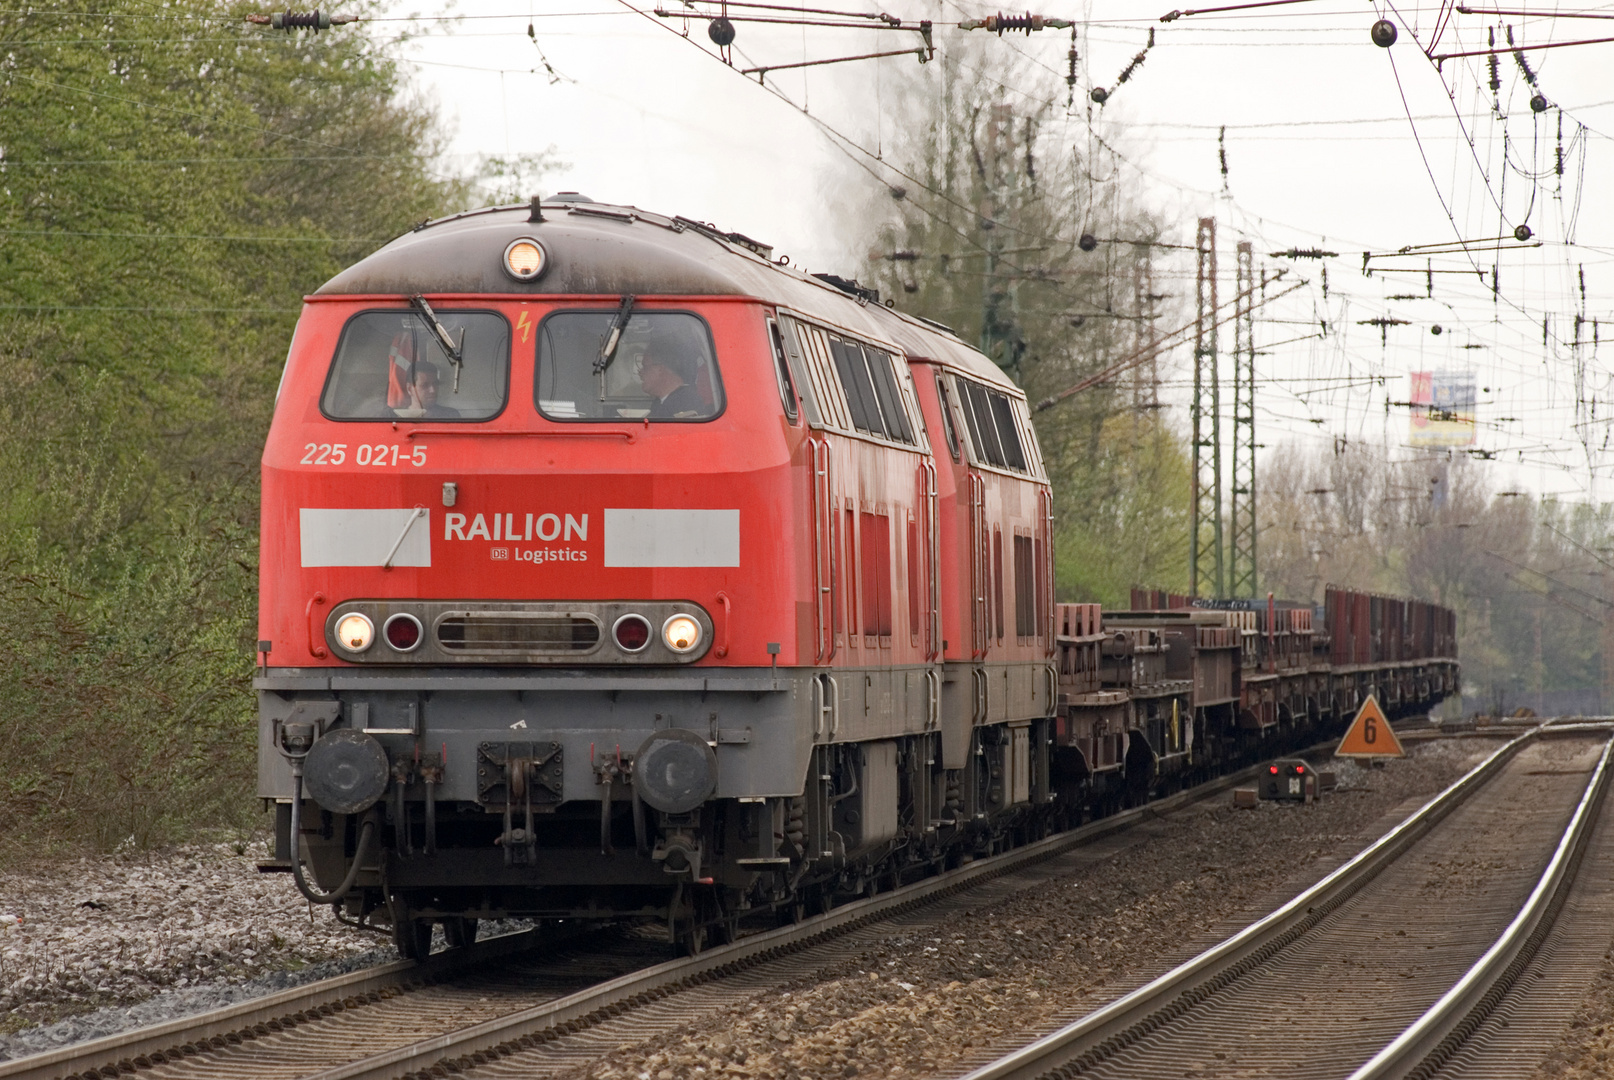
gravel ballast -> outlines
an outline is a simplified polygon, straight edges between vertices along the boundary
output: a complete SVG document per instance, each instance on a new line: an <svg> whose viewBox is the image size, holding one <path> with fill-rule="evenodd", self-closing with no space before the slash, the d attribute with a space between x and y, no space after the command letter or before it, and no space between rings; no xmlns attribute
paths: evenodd
<svg viewBox="0 0 1614 1080"><path fill-rule="evenodd" d="M1531 1074L1531 1080L1600 1080L1614 1074L1614 947L1604 954L1602 968L1583 1005L1560 1044Z"/></svg>
<svg viewBox="0 0 1614 1080"><path fill-rule="evenodd" d="M301 898L287 875L258 873L253 847L222 843L171 850L87 857L39 870L0 872L0 1047L0 1061L224 1005L369 965L398 959L388 939L337 923L328 909L314 909Z"/></svg>

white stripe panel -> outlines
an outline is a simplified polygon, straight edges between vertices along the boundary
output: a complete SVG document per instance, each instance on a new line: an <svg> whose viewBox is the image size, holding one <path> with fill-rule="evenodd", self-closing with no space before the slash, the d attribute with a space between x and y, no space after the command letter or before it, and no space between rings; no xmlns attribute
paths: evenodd
<svg viewBox="0 0 1614 1080"><path fill-rule="evenodd" d="M431 567L431 525L429 508L417 512L415 508L355 509L301 508L300 513L301 562L302 567L380 567L398 545L391 565L402 567Z"/></svg>
<svg viewBox="0 0 1614 1080"><path fill-rule="evenodd" d="M605 508L604 565L609 567L739 567L739 510L651 509Z"/></svg>

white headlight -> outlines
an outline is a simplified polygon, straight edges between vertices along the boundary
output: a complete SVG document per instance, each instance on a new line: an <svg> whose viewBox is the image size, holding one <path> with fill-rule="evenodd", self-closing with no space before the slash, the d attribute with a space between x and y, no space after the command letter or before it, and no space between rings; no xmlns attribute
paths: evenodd
<svg viewBox="0 0 1614 1080"><path fill-rule="evenodd" d="M529 238L520 238L509 244L505 250L504 263L507 273L518 281L533 281L543 274L547 264L547 259L544 249L536 240Z"/></svg>
<svg viewBox="0 0 1614 1080"><path fill-rule="evenodd" d="M684 654L694 651L701 643L702 631L699 622L691 616L684 614L671 616L665 623L662 631L664 642L668 648L677 653Z"/></svg>
<svg viewBox="0 0 1614 1080"><path fill-rule="evenodd" d="M337 642L344 650L355 653L363 652L373 643L375 631L372 621L365 615L354 612L343 616L337 623L335 634Z"/></svg>

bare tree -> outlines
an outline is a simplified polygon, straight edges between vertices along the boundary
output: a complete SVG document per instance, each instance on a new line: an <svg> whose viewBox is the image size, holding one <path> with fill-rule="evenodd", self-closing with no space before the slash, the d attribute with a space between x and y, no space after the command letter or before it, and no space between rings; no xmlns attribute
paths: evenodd
<svg viewBox="0 0 1614 1080"><path fill-rule="evenodd" d="M1394 453L1377 445L1341 442L1316 452L1285 445L1263 462L1262 579L1279 595L1320 603L1326 585L1413 595L1452 607L1458 614L1466 693L1490 709L1548 702L1555 692L1594 690L1607 682L1604 622L1614 608L1614 565L1604 560L1610 531L1608 510L1496 492L1476 463L1464 455L1439 452Z"/></svg>

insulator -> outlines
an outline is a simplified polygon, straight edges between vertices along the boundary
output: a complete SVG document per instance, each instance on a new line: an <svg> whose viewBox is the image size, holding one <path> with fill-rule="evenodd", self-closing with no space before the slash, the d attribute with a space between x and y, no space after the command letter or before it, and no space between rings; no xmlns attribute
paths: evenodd
<svg viewBox="0 0 1614 1080"><path fill-rule="evenodd" d="M1388 48L1396 42L1398 35L1398 30L1395 24L1387 19L1380 19L1373 23L1370 29L1370 37L1374 44L1382 48Z"/></svg>
<svg viewBox="0 0 1614 1080"><path fill-rule="evenodd" d="M309 12L296 12L289 9L282 12L274 12L267 16L248 16L246 21L269 25L272 29L283 30L289 32L296 29L307 29L316 32L335 26L357 21L357 16L335 16L317 10Z"/></svg>
<svg viewBox="0 0 1614 1080"><path fill-rule="evenodd" d="M1487 57L1489 68L1489 84L1490 88L1493 92L1499 92L1500 86L1499 62L1496 54L1492 53Z"/></svg>
<svg viewBox="0 0 1614 1080"><path fill-rule="evenodd" d="M1118 84L1127 82L1136 70L1144 61L1146 57L1147 50L1138 52L1117 79Z"/></svg>
<svg viewBox="0 0 1614 1080"><path fill-rule="evenodd" d="M1517 64L1529 85L1535 87L1537 80L1536 74L1530 66L1522 51L1515 50L1513 54ZM1512 43L1510 34L1510 46Z"/></svg>
<svg viewBox="0 0 1614 1080"><path fill-rule="evenodd" d="M1058 29L1074 28L1074 22L1070 20L1027 13L1023 15L1006 15L1000 13L980 19L965 19L958 24L959 28L964 30L983 29L1001 34L1005 31L1022 30L1028 34L1045 28Z"/></svg>
<svg viewBox="0 0 1614 1080"><path fill-rule="evenodd" d="M1006 31L1022 31L1028 34L1034 29L1041 30L1043 23L1042 16L1034 16L1029 13L1022 15L1005 15L1001 13L983 19L983 28L1000 36Z"/></svg>
<svg viewBox="0 0 1614 1080"><path fill-rule="evenodd" d="M727 47L735 40L736 32L734 25L729 19L723 16L719 16L709 22L707 30L710 40L720 47Z"/></svg>

